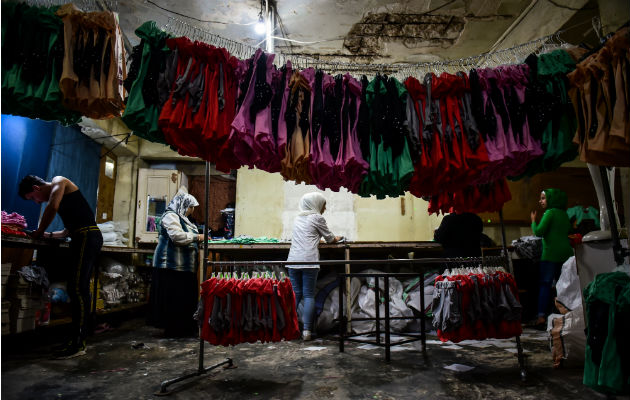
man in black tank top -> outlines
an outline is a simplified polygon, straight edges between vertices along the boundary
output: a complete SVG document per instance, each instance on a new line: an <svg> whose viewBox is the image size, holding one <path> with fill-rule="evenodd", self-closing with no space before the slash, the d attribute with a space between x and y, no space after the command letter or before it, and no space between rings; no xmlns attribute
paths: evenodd
<svg viewBox="0 0 630 400"><path fill-rule="evenodd" d="M28 175L22 179L19 185L19 195L26 200L32 200L38 204L47 203L38 227L31 235L34 238L61 238L70 236L70 255L67 286L67 291L71 300L72 316L72 336L64 347L60 351L55 353L55 358L64 359L84 355L86 348L85 340L88 334L90 309L91 311L89 285L94 265L100 252L103 242L102 235L96 224L94 213L76 185L65 177L57 176L48 183L38 176ZM65 229L61 231L51 232L45 232L46 228L50 225L57 213L62 219Z"/></svg>

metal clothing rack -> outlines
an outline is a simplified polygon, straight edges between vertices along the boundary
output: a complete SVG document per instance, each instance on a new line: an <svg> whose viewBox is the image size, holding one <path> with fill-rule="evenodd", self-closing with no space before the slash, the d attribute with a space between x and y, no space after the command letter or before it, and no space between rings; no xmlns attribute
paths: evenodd
<svg viewBox="0 0 630 400"><path fill-rule="evenodd" d="M376 331L347 335L345 329L348 320L343 310L343 295L347 279L354 277L420 277L422 282L424 267L420 272L404 273L338 273L339 287L339 313L336 319L339 323L339 346L340 352L344 352L344 342L349 341L372 344L385 348L385 359L389 363L391 347L421 340L422 346L422 351L426 353L426 340L424 304L424 285L420 284L420 317L391 317L389 313L389 307L385 306L385 316L381 318L380 313L379 307L376 307L376 318L355 318L354 321L376 320ZM498 256L458 258L442 258L363 260L326 260L304 261L213 261L208 263L214 267L219 267L221 271L234 272L233 269L237 267L262 267L296 265L308 265L319 264L320 266L357 264L362 265L402 265L412 267L418 265L419 266L470 263L483 263L501 266L506 266L506 260L504 255ZM421 319L421 330L420 335L414 334L400 334L409 338L392 344L389 329L391 319ZM516 335L517 354L520 370L521 381L527 380L527 374L524 355L520 337ZM389 279L384 279L384 288L385 304L389 305ZM352 338L353 337L367 334L376 334L376 341L369 341ZM385 323L384 336L384 344L380 339L380 319ZM378 303L378 295L379 283L377 278L375 295Z"/></svg>
<svg viewBox="0 0 630 400"><path fill-rule="evenodd" d="M160 396L170 395L170 393L167 389L170 385L198 376L203 375L212 370L221 366L227 369L235 367L231 358L227 358L223 361L207 367L204 366L204 341L199 334L199 344L198 367L196 371L182 375L178 377L166 380L162 382L161 381L160 390L154 394ZM209 203L210 165L207 161L205 164L205 198L204 221L204 237L203 260L203 269L200 273L201 282L206 280L208 245L208 225Z"/></svg>

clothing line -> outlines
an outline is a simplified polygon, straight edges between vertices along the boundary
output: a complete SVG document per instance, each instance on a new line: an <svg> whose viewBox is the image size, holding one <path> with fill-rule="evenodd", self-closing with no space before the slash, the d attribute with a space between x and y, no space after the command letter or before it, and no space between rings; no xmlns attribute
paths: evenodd
<svg viewBox="0 0 630 400"><path fill-rule="evenodd" d="M274 63L279 66L285 65L289 60L296 68L305 69L312 67L318 69L329 68L339 72L354 72L358 74L370 75L378 73L417 75L431 71L438 73L446 69L438 70L438 68L459 68L480 66L482 62L485 67L500 65L511 59L513 63L520 62L531 53L550 44L560 46L567 44L558 36L564 32L564 30L508 48L455 59L430 62L377 64L371 64L321 60L313 57L297 56L276 51ZM168 21L161 29L176 35L186 36L193 40L199 40L218 47L224 47L232 54L241 59L248 59L257 51L257 47L223 37L217 34L172 16L168 16Z"/></svg>

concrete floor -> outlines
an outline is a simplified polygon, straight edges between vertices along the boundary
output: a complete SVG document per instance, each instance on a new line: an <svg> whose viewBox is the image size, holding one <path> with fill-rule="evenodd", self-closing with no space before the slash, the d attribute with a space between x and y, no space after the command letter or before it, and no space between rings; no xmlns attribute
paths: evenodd
<svg viewBox="0 0 630 400"><path fill-rule="evenodd" d="M229 348L206 346L206 366L219 362L230 356L234 361L236 369L219 368L207 374L172 386L171 399L384 399L594 399L606 398L582 385L582 368L553 370L547 341L542 338L543 332L526 330L521 342L528 353L528 381L524 384L520 382L517 358L506 350L516 348L505 340L481 349L464 344L458 349L430 342L426 356L411 344L405 351L393 351L391 363L384 363L384 349L360 349L361 344L347 344L345 353L339 353L337 342L330 340L301 341L262 344L244 344ZM195 339L157 339L153 337L159 330L145 326L140 318L123 323L114 330L89 337L88 355L69 360L50 360L50 348L55 335L35 334L2 338L2 399L153 399L161 381L197 370L199 341ZM468 372L457 372L443 368L452 364L460 364L475 367Z"/></svg>

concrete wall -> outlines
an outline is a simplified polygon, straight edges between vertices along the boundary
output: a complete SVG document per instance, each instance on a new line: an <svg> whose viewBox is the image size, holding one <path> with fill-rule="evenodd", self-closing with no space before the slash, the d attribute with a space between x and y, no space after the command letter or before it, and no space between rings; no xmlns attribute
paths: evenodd
<svg viewBox="0 0 630 400"><path fill-rule="evenodd" d="M441 217L427 215L427 202L409 195L404 196L404 215L402 215L401 198L380 200L373 198L362 198L343 190L338 193L327 190L322 192L327 199L327 209L324 215L332 232L337 235L346 236L349 240L360 241L403 241L432 240L434 229L438 227L441 221ZM298 212L299 200L304 193L320 190L313 186L297 185L292 182L285 182L279 174L270 174L262 171L243 168L238 171L236 197L236 235L269 236L286 239L291 237L293 220Z"/></svg>

